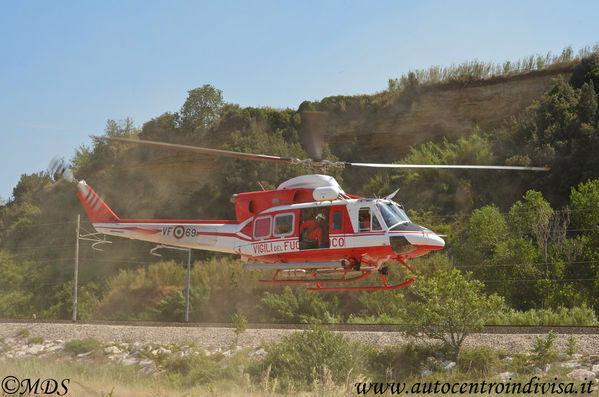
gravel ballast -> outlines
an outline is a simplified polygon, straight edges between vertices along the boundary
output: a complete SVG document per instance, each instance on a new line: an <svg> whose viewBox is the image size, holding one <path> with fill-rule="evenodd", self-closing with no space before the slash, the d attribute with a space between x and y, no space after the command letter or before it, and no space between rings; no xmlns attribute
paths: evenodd
<svg viewBox="0 0 599 397"><path fill-rule="evenodd" d="M235 342L236 336L232 328L216 327L138 326L94 324L54 323L20 323L0 323L0 338L14 337L20 330L27 329L32 337L40 337L46 340L61 340L66 341L91 338L104 342L133 342L163 344L183 342L195 342L207 349L230 347ZM496 334L473 334L466 339L464 347L470 348L485 346L512 352L522 352L531 350L537 336L545 337L546 334ZM383 347L406 343L415 340L405 337L398 332L356 331L338 331L347 336L350 340ZM266 342L278 341L283 337L301 330L289 329L249 329L238 337L238 346L255 348ZM577 346L582 354L599 354L599 336L592 334L576 334ZM563 352L569 334L558 334L556 341L557 349Z"/></svg>

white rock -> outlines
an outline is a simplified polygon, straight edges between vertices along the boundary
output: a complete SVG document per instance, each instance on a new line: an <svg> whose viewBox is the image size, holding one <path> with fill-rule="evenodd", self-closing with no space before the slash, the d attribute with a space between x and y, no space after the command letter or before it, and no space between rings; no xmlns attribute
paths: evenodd
<svg viewBox="0 0 599 397"><path fill-rule="evenodd" d="M582 366L580 364L574 361L568 361L566 362L562 362L557 364L558 367L573 369L578 369Z"/></svg>
<svg viewBox="0 0 599 397"><path fill-rule="evenodd" d="M113 355L122 353L122 350L120 349L116 346L109 346L105 348L104 349L104 353L108 355Z"/></svg>
<svg viewBox="0 0 599 397"><path fill-rule="evenodd" d="M595 373L598 377L599 375L599 364L595 364L591 367L591 371Z"/></svg>
<svg viewBox="0 0 599 397"><path fill-rule="evenodd" d="M12 357L17 358L23 357L26 356L26 352L21 350L19 351L15 351L12 353Z"/></svg>
<svg viewBox="0 0 599 397"><path fill-rule="evenodd" d="M536 366L532 366L531 369L535 374L539 374L543 372L544 371L540 368Z"/></svg>
<svg viewBox="0 0 599 397"><path fill-rule="evenodd" d="M87 356L91 354L92 352L93 351L88 351L90 352L82 353L77 355L77 358L82 358Z"/></svg>
<svg viewBox="0 0 599 397"><path fill-rule="evenodd" d="M503 372L495 376L495 378L499 379L504 383L508 382L511 379L515 378L516 374L514 373L507 372Z"/></svg>
<svg viewBox="0 0 599 397"><path fill-rule="evenodd" d="M421 371L421 377L425 377L430 375L434 373L433 372L426 368L423 368Z"/></svg>
<svg viewBox="0 0 599 397"><path fill-rule="evenodd" d="M45 348L45 351L48 352L53 352L59 350L63 348L63 345L51 344Z"/></svg>
<svg viewBox="0 0 599 397"><path fill-rule="evenodd" d="M143 344L139 342L133 342L129 347L129 351L132 353L134 353L142 350L143 348Z"/></svg>
<svg viewBox="0 0 599 397"><path fill-rule="evenodd" d="M447 360L442 363L443 369L448 370L457 369L457 365L454 361L448 360Z"/></svg>
<svg viewBox="0 0 599 397"><path fill-rule="evenodd" d="M581 369L577 369L567 374L567 377L575 380L582 381L590 381L595 380L596 376L595 373L587 370Z"/></svg>
<svg viewBox="0 0 599 397"><path fill-rule="evenodd" d="M268 353L262 348L259 349L255 351L250 353L249 356L256 356L263 357Z"/></svg>
<svg viewBox="0 0 599 397"><path fill-rule="evenodd" d="M160 355L172 354L171 350L170 350L163 347L159 347L161 348L156 349L151 352L151 354L155 356Z"/></svg>
<svg viewBox="0 0 599 397"><path fill-rule="evenodd" d="M222 352L222 356L223 354L224 358L226 358L230 357L233 353L231 350L227 350L227 351Z"/></svg>
<svg viewBox="0 0 599 397"><path fill-rule="evenodd" d="M547 363L544 367L544 370L542 370L546 373L549 372L552 366L550 366L552 365L548 363L548 365Z"/></svg>
<svg viewBox="0 0 599 397"><path fill-rule="evenodd" d="M45 349L43 345L36 344L31 346L30 346L25 349L25 353L29 355L36 355Z"/></svg>
<svg viewBox="0 0 599 397"><path fill-rule="evenodd" d="M153 365L153 361L148 359L140 360L138 364L145 367L152 367Z"/></svg>
<svg viewBox="0 0 599 397"><path fill-rule="evenodd" d="M134 357L129 356L124 358L120 361L120 362L125 365L134 365L139 363L139 361Z"/></svg>

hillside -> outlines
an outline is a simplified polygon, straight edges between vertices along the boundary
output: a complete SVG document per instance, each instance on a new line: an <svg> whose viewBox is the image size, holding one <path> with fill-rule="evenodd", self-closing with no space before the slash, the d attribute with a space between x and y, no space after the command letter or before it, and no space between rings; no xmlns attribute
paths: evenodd
<svg viewBox="0 0 599 397"><path fill-rule="evenodd" d="M446 164L489 164L540 165L552 167L549 173L475 172L469 170L379 171L368 169L327 169L349 193L384 196L401 187L397 200L405 205L413 221L446 236L447 247L438 255L429 255L413 262L426 278L439 268L469 270L484 284L487 293L499 293L513 310L579 308L592 312L597 310L596 279L599 247L598 224L599 159L598 107L599 54L542 69L475 80L472 75L436 81L419 80L413 76L377 95L345 97L338 96L301 104L298 110L242 107L224 102L220 91L209 85L193 89L178 113L164 113L136 128L132 120L107 121L105 135L135 138L297 158L307 157L301 145L303 110L317 110L326 113L324 158L356 161ZM303 167L209 156L99 141L78 149L71 163L76 178L86 180L121 218L234 219L230 198L233 193L273 188L286 179L311 171ZM23 176L13 193L13 200L0 207L0 278L7 280L7 290L0 292L0 317L70 318L71 307L74 218L81 209L73 186L43 172ZM289 316L327 321L398 321L400 304L382 308L375 302L391 297L365 293L313 294L301 289L268 288L256 281L268 275L242 271L238 259L197 250L192 275L192 321L226 321L233 312L245 313L252 320L278 321ZM180 319L185 276L179 253L167 253L162 261L149 254L152 244L116 238L99 253L85 243L80 250L80 318L172 320ZM273 307L286 306L283 317Z"/></svg>
<svg viewBox="0 0 599 397"><path fill-rule="evenodd" d="M342 97L328 97L319 102L311 102L308 107L326 111L328 115L325 139L332 153L342 160L351 161L397 161L406 155L412 146L426 142L439 142L445 138L451 139L472 134L478 128L485 130L495 129L505 125L509 119L516 116L529 106L551 87L555 79L561 76L568 78L571 73L571 66L528 73L520 75L459 83L446 83L420 87L410 92L397 93L388 91L370 96ZM219 165L211 156L174 152L160 152L156 157L139 163L137 159L127 161L125 167L134 172L140 170L174 191L192 191L203 184L213 182L212 178ZM223 147L223 134L228 135L230 131L219 131L218 135L205 136L198 144L209 147ZM307 107L305 102L300 109Z"/></svg>

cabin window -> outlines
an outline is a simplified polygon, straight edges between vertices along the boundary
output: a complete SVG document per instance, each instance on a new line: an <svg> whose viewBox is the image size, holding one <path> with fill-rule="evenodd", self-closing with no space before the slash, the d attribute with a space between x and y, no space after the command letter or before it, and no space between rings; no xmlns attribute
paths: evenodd
<svg viewBox="0 0 599 397"><path fill-rule="evenodd" d="M342 231L343 229L343 211L334 211L333 213L332 226L332 231Z"/></svg>
<svg viewBox="0 0 599 397"><path fill-rule="evenodd" d="M293 234L294 228L294 218L295 218L293 213L289 213L287 214L279 214L274 217L274 236L280 237L289 235Z"/></svg>
<svg viewBox="0 0 599 397"><path fill-rule="evenodd" d="M359 231L362 232L370 231L371 214L371 211L369 207L364 207L359 209Z"/></svg>
<svg viewBox="0 0 599 397"><path fill-rule="evenodd" d="M254 238L258 239L262 239L267 238L271 235L271 216L264 217L258 218L254 221Z"/></svg>

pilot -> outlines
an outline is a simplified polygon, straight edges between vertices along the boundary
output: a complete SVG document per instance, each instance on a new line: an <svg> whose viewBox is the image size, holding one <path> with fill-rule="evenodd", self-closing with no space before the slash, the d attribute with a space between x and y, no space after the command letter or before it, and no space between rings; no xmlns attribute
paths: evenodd
<svg viewBox="0 0 599 397"><path fill-rule="evenodd" d="M311 248L318 248L322 246L323 234L323 224L325 220L324 214L318 213L314 219L307 220L301 224L299 232L303 240L311 246Z"/></svg>

